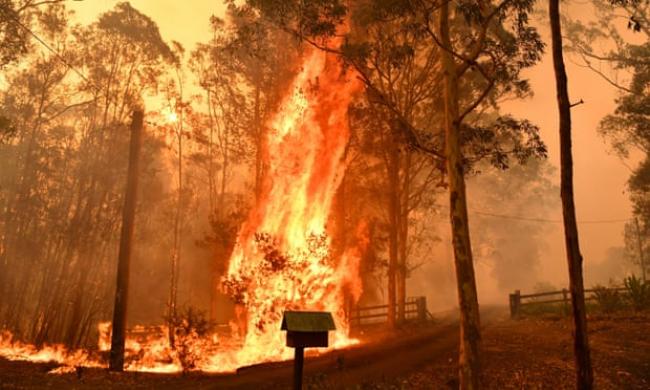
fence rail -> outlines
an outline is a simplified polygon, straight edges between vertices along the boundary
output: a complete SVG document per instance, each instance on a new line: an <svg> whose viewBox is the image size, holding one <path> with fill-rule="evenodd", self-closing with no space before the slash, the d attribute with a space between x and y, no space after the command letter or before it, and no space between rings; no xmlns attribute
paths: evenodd
<svg viewBox="0 0 650 390"><path fill-rule="evenodd" d="M517 290L509 296L509 301L511 318L518 318L521 314L521 309L523 306L544 304L553 304L562 303L564 307L565 313L569 313L570 303L570 290L566 289L558 291L529 294L521 294L520 290ZM601 289L584 289L585 297L585 301L595 300L596 298L595 293ZM613 288L605 288L609 291L622 292L626 292L629 290L625 287L615 287ZM542 300L538 299L545 297L558 297L553 299Z"/></svg>
<svg viewBox="0 0 650 390"><path fill-rule="evenodd" d="M383 323L388 321L388 304L383 305L363 306L354 307L350 311L349 318L351 326L359 326L373 324ZM426 308L426 297L410 297L406 299L404 310L405 320L410 321L418 321L423 322L433 318ZM397 313L399 305L395 305L395 312Z"/></svg>

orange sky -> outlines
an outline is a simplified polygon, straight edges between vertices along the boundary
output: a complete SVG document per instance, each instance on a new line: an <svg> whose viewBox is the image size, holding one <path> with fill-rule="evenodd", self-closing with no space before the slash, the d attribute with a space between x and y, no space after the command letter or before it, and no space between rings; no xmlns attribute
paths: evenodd
<svg viewBox="0 0 650 390"><path fill-rule="evenodd" d="M608 153L608 147L596 131L599 120L614 109L615 89L594 74L567 61L570 95L573 102L584 98L585 104L573 108L575 180L575 189L578 220L621 219L631 217L631 208L625 189L629 172L616 156ZM195 42L205 40L209 35L209 16L213 14L223 15L224 7L220 0L131 0L131 4L157 22L164 39L180 41L189 51ZM526 117L542 128L542 136L549 149L549 160L555 167L559 166L558 124L552 64L548 53L542 63L527 72L536 95L530 100L507 103L504 108L519 117ZM579 225L582 250L586 262L601 262L608 247L623 245L622 233L623 223ZM562 280L566 271L561 225L554 224L554 233L549 236L550 249L548 258L541 270L548 280ZM91 22L97 14L113 7L118 0L87 0L69 3L83 23ZM546 218L561 218L561 209L554 215L542 216Z"/></svg>

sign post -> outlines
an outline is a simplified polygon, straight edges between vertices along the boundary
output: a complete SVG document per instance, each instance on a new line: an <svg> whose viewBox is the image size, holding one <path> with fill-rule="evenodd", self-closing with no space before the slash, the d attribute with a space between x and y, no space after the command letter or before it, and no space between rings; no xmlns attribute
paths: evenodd
<svg viewBox="0 0 650 390"><path fill-rule="evenodd" d="M295 348L294 363L294 390L301 390L302 386L304 357L304 348L317 347L328 347L328 332L336 329L332 315L328 312L302 311L285 311L282 320L281 330L287 331L287 346Z"/></svg>

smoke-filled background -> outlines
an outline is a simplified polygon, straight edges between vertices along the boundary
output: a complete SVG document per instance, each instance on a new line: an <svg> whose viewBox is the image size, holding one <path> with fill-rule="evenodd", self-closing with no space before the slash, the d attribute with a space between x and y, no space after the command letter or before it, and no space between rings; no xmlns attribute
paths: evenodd
<svg viewBox="0 0 650 390"><path fill-rule="evenodd" d="M213 1L193 1L191 6L171 0L134 0L129 3L99 0L40 8L25 19L66 61L34 42L20 50L21 60L3 66L1 100L4 131L0 140L0 267L0 326L27 340L63 342L74 347L94 343L95 323L110 318L128 153L128 126L133 105L146 105L145 132L130 293L129 324L160 324L171 306L199 308L215 322L226 323L235 317L234 303L219 287L240 226L259 197L265 170L264 133L304 55L304 44L246 9ZM365 288L360 303L386 302L386 271L390 256L397 256L403 264L397 290L408 296L426 295L430 312L445 311L457 305L444 175L438 163L424 152L403 146L396 124L369 94L357 98L349 109L351 139L344 157L347 167L331 211L333 250L338 255L361 242L366 243L360 269ZM566 287L567 272L559 197L559 149L552 69L548 53L538 63L522 72L531 81L526 100L497 99L484 115L471 119L478 126L499 114L525 118L546 146L547 158L541 146L520 160L490 161L489 157L472 163L468 180L469 214L480 303L507 304L507 293ZM642 156L632 150L625 160L599 128L602 118L615 111L620 90L583 65L576 50L568 66L572 99L585 101L573 110L576 203L587 285L618 283L624 275L639 271L634 259L628 177ZM413 122L425 127L442 120L441 90L432 89L413 108ZM582 32L576 23L597 22L599 14L589 4L571 5L571 15L585 15L585 20L572 20L576 41ZM363 25L363 18L352 21L351 33L381 40L385 30ZM436 86L436 73L413 65L422 82ZM622 37L638 43L640 37L627 30L623 19L617 28ZM393 60L378 47L378 67ZM614 50L614 43L603 41L603 50ZM631 76L620 73L621 84ZM540 15L538 26L547 24ZM540 26L543 40L548 32Z"/></svg>

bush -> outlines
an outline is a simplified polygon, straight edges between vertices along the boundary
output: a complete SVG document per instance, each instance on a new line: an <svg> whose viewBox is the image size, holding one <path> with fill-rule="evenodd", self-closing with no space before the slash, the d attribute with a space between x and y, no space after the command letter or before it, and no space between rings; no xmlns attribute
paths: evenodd
<svg viewBox="0 0 650 390"><path fill-rule="evenodd" d="M207 319L204 312L191 307L187 307L177 313L175 317L167 320L170 325L170 332L174 332L174 343L173 347L182 366L184 371L194 369L198 360L201 356L202 348L202 338L207 335L212 328L212 324Z"/></svg>
<svg viewBox="0 0 650 390"><path fill-rule="evenodd" d="M635 311L640 311L645 309L650 308L650 283L641 281L640 279L633 275L626 278L625 281L625 285L628 290L628 298L631 304Z"/></svg>
<svg viewBox="0 0 650 390"><path fill-rule="evenodd" d="M622 298L618 291L598 285L594 287L594 295L599 307L602 312L607 313L611 313L615 311L620 309L622 305Z"/></svg>

